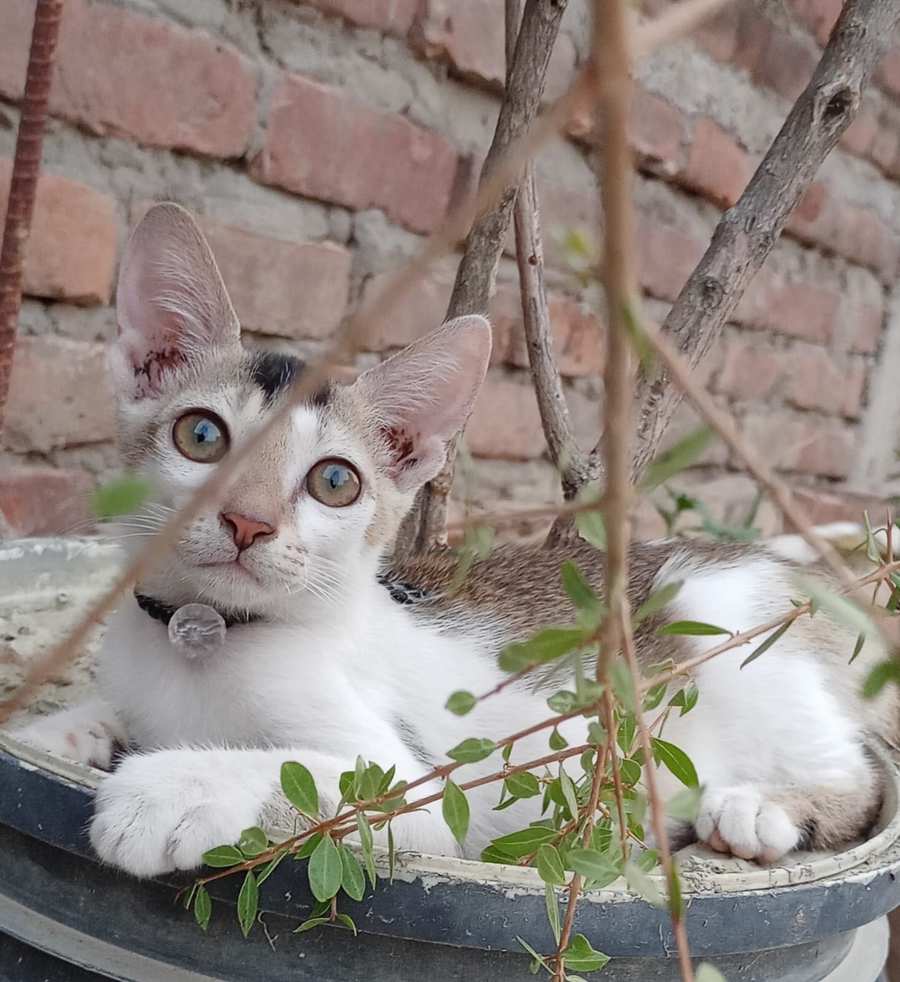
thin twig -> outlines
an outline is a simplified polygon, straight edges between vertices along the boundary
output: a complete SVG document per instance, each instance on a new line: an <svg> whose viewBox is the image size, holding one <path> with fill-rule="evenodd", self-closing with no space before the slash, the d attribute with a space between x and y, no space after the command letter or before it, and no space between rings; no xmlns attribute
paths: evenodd
<svg viewBox="0 0 900 982"><path fill-rule="evenodd" d="M21 306L25 257L36 197L54 61L63 9L63 0L37 0L26 78L8 197L0 258L0 433L3 427L4 409L9 392L18 320Z"/></svg>

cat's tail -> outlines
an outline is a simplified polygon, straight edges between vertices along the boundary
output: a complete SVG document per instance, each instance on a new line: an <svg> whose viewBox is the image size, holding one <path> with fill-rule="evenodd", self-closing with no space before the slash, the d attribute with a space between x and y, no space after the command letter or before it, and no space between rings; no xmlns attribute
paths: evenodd
<svg viewBox="0 0 900 982"><path fill-rule="evenodd" d="M819 536L829 542L842 553L850 553L862 546L862 551L865 555L866 528L857 522L843 521L816 526L814 530ZM766 547L780 557L804 565L816 562L820 557L816 550L799 534L782 534L763 541ZM887 537L884 527L873 530L872 535L879 550L884 557L887 551ZM895 554L900 555L900 530L894 534L892 543Z"/></svg>

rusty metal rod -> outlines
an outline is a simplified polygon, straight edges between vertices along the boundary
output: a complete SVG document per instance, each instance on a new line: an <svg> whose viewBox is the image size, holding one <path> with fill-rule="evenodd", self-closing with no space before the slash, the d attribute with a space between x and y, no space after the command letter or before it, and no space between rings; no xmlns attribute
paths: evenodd
<svg viewBox="0 0 900 982"><path fill-rule="evenodd" d="M30 232L40 168L54 58L57 46L64 0L37 0L25 86L8 197L0 260L0 432L3 424L4 410L9 390L18 320L21 307L25 253Z"/></svg>

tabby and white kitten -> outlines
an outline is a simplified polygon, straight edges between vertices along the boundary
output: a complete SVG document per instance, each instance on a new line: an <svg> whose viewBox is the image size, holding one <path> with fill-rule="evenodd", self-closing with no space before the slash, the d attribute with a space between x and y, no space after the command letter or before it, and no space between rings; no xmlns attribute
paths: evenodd
<svg viewBox="0 0 900 982"><path fill-rule="evenodd" d="M28 725L18 736L55 753L106 767L116 739L136 747L100 785L89 836L100 858L141 877L197 866L205 849L230 840L277 811L279 767L287 758L304 762L316 779L326 815L337 805L338 780L360 753L411 781L446 759L446 751L468 736L500 738L547 717L546 695L524 682L486 700L461 719L443 708L453 689L484 693L504 678L495 660L503 644L573 615L559 581L560 560L573 557L602 590L602 556L584 543L560 551L505 547L472 569L459 592L449 595L452 560L438 554L405 569L384 570L385 557L416 492L444 463L447 441L466 422L488 365L492 337L486 320L473 316L453 320L346 386L330 385L305 402L260 446L221 502L190 523L166 561L139 585L142 606L129 596L109 623L96 678L104 699ZM718 850L770 862L798 846L834 847L863 832L879 806L879 781L863 742L893 726L893 692L870 704L859 699L859 679L883 652L873 639L850 668L853 637L823 614L801 620L761 658L739 672L746 651L733 651L695 669L700 701L692 713L667 721L665 735L691 755L705 789L695 834ZM122 458L150 479L156 494L141 523L180 506L226 454L256 431L304 367L294 358L243 350L238 322L205 239L185 211L167 203L151 209L131 237L122 266L117 294L119 334L113 358ZM784 612L794 591L792 566L764 549L670 542L633 547L631 602L639 603L665 582L684 581L663 618L709 621L737 631ZM208 658L189 660L171 646L161 612L197 600L214 606L232 622L224 646ZM497 786L471 791L471 827L463 854L476 857L489 840L539 817L539 797L496 812ZM441 854L460 853L436 806L394 822L397 847ZM644 663L697 654L719 639L659 639L655 621L641 625L637 640ZM517 743L513 760L525 761L546 752L546 730ZM570 743L583 741L585 721L574 718L560 728ZM469 777L497 769L497 756L467 768ZM670 775L659 773L665 794L679 790Z"/></svg>

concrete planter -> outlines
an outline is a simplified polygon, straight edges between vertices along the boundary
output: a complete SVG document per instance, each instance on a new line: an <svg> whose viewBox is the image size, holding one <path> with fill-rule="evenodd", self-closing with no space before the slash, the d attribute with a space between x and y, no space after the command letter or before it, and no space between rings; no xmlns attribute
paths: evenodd
<svg viewBox="0 0 900 982"><path fill-rule="evenodd" d="M554 948L546 917L543 885L533 870L414 855L401 857L392 884L384 880L360 902L343 905L362 930L358 938L331 928L296 936L289 932L313 907L304 876L290 862L282 864L264 886L262 905L269 938L259 929L245 942L227 905L235 902L236 886L227 880L214 884L215 912L206 937L174 901L174 888L191 878L141 883L97 864L84 834L99 773L45 756L0 736L0 933L0 982L110 978L156 982L167 980L316 980L320 982L419 980L434 982L528 979L528 958L517 949L517 934L541 951ZM838 854L799 854L784 865L764 869L691 847L680 854L688 906L688 927L693 955L716 963L729 982L875 982L882 970L888 945L884 915L900 903L900 821L897 773L891 761L883 758L891 779L882 817L869 839ZM117 566L117 550L90 540L63 541L43 540L0 545L0 617L20 616L59 605L60 593L76 605L107 582ZM581 900L575 927L614 959L598 977L611 982L646 982L679 978L668 916L614 884Z"/></svg>

